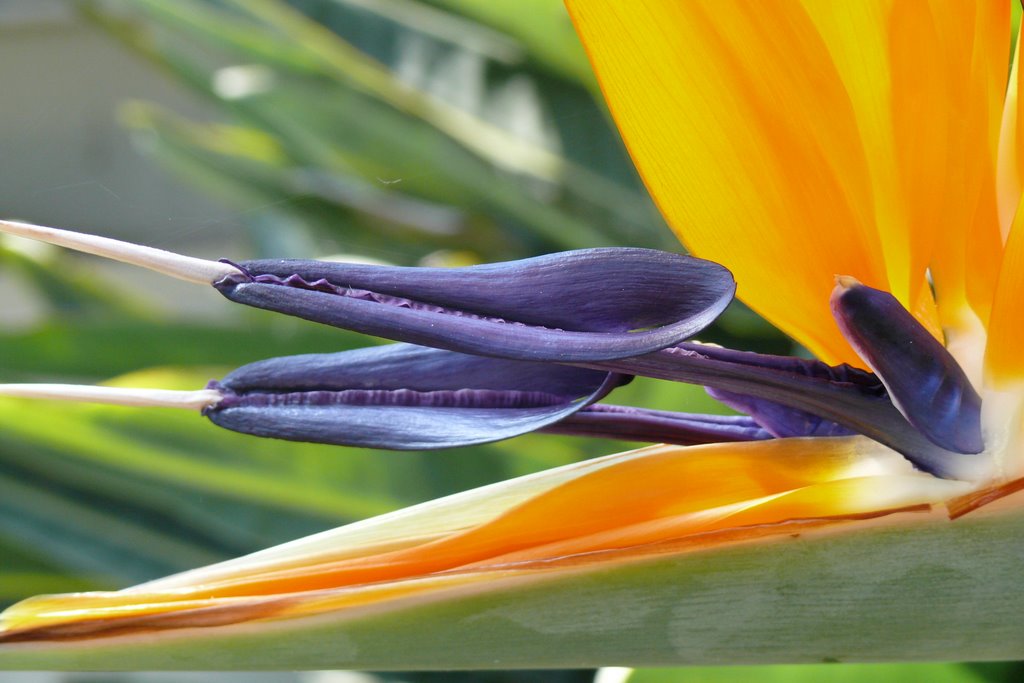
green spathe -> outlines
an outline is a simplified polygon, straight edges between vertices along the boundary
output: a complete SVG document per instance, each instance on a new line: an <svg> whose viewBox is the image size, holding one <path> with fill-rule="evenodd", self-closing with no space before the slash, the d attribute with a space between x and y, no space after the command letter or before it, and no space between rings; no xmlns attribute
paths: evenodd
<svg viewBox="0 0 1024 683"><path fill-rule="evenodd" d="M541 571L377 605L372 611L349 610L339 615L100 640L0 647L0 668L89 670L176 669L493 669L616 665L649 666L717 664L1024 659L1024 594L1017 587L1019 569L1024 563L1024 511L1015 508L1004 499L1001 512L986 508L952 522L937 514L909 513L873 521L841 523L841 534L819 529L804 534L794 525L792 534L727 547L654 556L639 562L594 564L579 570Z"/></svg>

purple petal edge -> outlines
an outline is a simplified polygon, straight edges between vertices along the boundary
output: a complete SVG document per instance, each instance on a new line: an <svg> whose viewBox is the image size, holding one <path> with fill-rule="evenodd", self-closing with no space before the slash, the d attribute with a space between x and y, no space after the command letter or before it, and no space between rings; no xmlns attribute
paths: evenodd
<svg viewBox="0 0 1024 683"><path fill-rule="evenodd" d="M666 443L686 446L710 443L732 442L769 439L773 436L748 416L728 416L681 413L607 404L594 404L541 430L548 433L605 438L654 443Z"/></svg>
<svg viewBox="0 0 1024 683"><path fill-rule="evenodd" d="M817 360L795 357L767 355L699 344L683 343L678 347L692 350L709 358L778 371L808 377L814 377L842 385L857 386L858 390L880 398L885 397L885 390L876 376L848 365L830 366ZM841 436L853 434L853 430L815 414L766 399L710 387L705 387L709 394L734 409L751 416L773 435L779 438L805 436Z"/></svg>
<svg viewBox="0 0 1024 683"><path fill-rule="evenodd" d="M854 431L839 424L803 410L796 409L777 402L742 394L706 387L708 394L724 404L749 416L774 437L780 438L813 436L818 437L846 436L854 434Z"/></svg>

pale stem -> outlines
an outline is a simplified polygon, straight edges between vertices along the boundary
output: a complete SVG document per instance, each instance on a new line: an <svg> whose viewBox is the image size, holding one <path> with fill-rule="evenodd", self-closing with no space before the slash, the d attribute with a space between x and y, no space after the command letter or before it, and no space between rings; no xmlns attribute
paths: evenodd
<svg viewBox="0 0 1024 683"><path fill-rule="evenodd" d="M210 389L187 391L63 384L0 384L0 396L69 401L129 406L178 408L200 410L214 405L220 401L222 396L218 391Z"/></svg>
<svg viewBox="0 0 1024 683"><path fill-rule="evenodd" d="M146 268L173 277L191 282L209 285L229 275L241 273L238 269L230 264L180 255L172 252L113 239L14 221L0 220L0 232L48 243Z"/></svg>

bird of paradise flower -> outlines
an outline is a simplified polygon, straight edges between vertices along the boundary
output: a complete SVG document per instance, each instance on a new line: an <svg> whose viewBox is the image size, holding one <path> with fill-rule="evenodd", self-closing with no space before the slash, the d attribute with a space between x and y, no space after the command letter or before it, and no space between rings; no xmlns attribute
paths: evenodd
<svg viewBox="0 0 1024 683"><path fill-rule="evenodd" d="M16 606L4 615L0 664L115 668L352 666L384 668L767 662L882 659L1021 658L1024 646L1019 618L1024 601L1014 589L1024 517L1019 513L1024 360L1015 347L1024 326L1018 300L1024 289L1024 237L1018 128L1019 52L1009 75L1009 6L1001 3L821 2L737 3L569 0L569 7L622 135L662 212L695 254L726 264L735 273L741 298L825 361L875 369L893 402L918 432L953 424L948 440L966 436L958 419L971 413L971 390L979 398L977 448L929 435L940 451L923 453L894 433L850 420L872 436L804 436L687 447L654 446L487 487L115 593L41 597ZM931 415L921 383L936 357L943 376L960 376L949 423ZM608 361L614 371L660 371L644 358ZM732 392L757 417L766 397ZM704 360L737 360L726 351L686 349ZM843 422L843 407L815 406Z"/></svg>

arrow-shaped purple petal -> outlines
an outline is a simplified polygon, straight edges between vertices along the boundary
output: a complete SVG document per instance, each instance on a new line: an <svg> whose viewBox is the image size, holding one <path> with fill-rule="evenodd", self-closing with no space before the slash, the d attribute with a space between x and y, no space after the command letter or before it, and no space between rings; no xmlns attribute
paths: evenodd
<svg viewBox="0 0 1024 683"><path fill-rule="evenodd" d="M736 286L729 271L716 263L677 254L636 248L605 248L566 252L517 261L450 269L398 267L297 260L250 261L237 264L244 273L229 275L214 284L225 297L234 301L380 337L478 355L525 360L572 362L613 359L638 355L664 348L690 337L709 325L731 301Z"/></svg>

